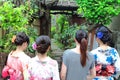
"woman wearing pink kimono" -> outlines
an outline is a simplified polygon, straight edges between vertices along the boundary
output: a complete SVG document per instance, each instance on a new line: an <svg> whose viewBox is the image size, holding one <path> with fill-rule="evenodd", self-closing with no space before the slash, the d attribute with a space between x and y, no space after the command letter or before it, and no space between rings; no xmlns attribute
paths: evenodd
<svg viewBox="0 0 120 80"><path fill-rule="evenodd" d="M15 36L12 38L12 42L16 45L16 50L14 50L10 52L7 59L7 63L5 67L3 68L2 75L3 78L8 78L10 80L24 80L24 72L26 69L27 68L30 57L25 54L24 51L27 47L29 43L29 38L25 33L21 32L19 33Z"/></svg>

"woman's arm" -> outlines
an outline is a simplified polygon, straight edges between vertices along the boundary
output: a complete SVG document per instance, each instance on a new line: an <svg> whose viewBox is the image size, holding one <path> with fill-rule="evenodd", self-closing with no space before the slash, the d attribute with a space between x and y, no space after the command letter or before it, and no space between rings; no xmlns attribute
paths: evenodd
<svg viewBox="0 0 120 80"><path fill-rule="evenodd" d="M91 70L90 68L90 73L87 77L87 80L92 80L96 75L95 65Z"/></svg>
<svg viewBox="0 0 120 80"><path fill-rule="evenodd" d="M66 75L67 69L66 65L62 62L61 71L60 75L61 79L62 80L66 80Z"/></svg>

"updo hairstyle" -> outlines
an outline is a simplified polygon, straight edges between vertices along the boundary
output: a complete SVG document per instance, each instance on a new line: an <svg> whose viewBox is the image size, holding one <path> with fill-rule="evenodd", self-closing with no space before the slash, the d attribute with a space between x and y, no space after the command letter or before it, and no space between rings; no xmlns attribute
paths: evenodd
<svg viewBox="0 0 120 80"><path fill-rule="evenodd" d="M30 40L29 42L29 37L23 32L19 32L16 36L15 41L14 39L14 43L16 46L20 46L21 45L25 42L27 42L29 45Z"/></svg>
<svg viewBox="0 0 120 80"><path fill-rule="evenodd" d="M45 54L48 49L48 48L51 44L51 41L49 37L45 35L43 35L39 36L36 40L36 48L37 52L41 54Z"/></svg>
<svg viewBox="0 0 120 80"><path fill-rule="evenodd" d="M100 39L104 44L107 44L111 41L112 35L110 32L110 30L105 26L100 26L102 27L98 27L96 30L96 37Z"/></svg>

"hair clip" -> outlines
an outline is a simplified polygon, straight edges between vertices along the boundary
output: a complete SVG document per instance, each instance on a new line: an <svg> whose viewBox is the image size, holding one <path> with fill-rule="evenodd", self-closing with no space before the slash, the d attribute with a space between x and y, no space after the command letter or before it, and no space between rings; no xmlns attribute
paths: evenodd
<svg viewBox="0 0 120 80"><path fill-rule="evenodd" d="M100 40L103 36L103 33L102 32L98 32L97 35L97 36Z"/></svg>
<svg viewBox="0 0 120 80"><path fill-rule="evenodd" d="M32 44L33 51L34 50L36 50L37 46L35 42Z"/></svg>
<svg viewBox="0 0 120 80"><path fill-rule="evenodd" d="M11 40L13 44L15 42L16 36L17 35L13 35L12 40Z"/></svg>

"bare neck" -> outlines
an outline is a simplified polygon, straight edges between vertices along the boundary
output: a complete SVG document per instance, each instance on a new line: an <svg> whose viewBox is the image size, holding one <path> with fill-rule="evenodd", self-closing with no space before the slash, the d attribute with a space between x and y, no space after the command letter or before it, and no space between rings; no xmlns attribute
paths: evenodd
<svg viewBox="0 0 120 80"><path fill-rule="evenodd" d="M106 50L109 46L106 44L100 44L100 48L103 48L101 49Z"/></svg>
<svg viewBox="0 0 120 80"><path fill-rule="evenodd" d="M41 60L41 61L46 59L47 57L47 53L43 54L37 53L38 58Z"/></svg>

